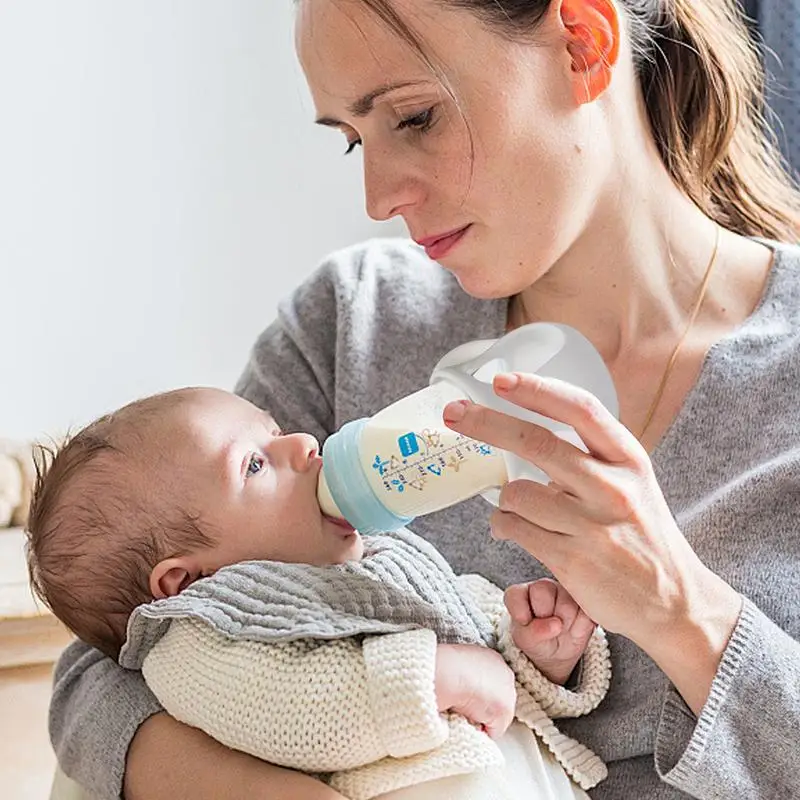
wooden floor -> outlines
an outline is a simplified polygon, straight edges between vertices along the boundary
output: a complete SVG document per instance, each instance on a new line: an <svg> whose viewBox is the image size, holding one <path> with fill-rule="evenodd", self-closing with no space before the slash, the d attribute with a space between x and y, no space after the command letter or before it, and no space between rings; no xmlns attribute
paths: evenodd
<svg viewBox="0 0 800 800"><path fill-rule="evenodd" d="M35 602L28 585L22 531L2 529L0 533L0 800L47 800L52 782L55 758L50 745L47 730L47 713L51 689L53 662L70 638L41 605Z"/></svg>

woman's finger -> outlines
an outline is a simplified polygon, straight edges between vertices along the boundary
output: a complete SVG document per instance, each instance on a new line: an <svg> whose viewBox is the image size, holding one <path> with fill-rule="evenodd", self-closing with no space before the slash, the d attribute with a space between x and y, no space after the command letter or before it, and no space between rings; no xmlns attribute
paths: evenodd
<svg viewBox="0 0 800 800"><path fill-rule="evenodd" d="M501 490L499 500L499 508L505 512L514 513L541 527L554 532L573 535L585 532L590 523L579 499L558 486L541 484L533 481L522 479L507 483Z"/></svg>
<svg viewBox="0 0 800 800"><path fill-rule="evenodd" d="M548 530L526 520L516 514L508 513L498 509L493 512L490 518L490 527L492 535L495 539L513 541L539 560L557 579L563 574L565 565L569 562L570 548L566 546L572 537Z"/></svg>
<svg viewBox="0 0 800 800"><path fill-rule="evenodd" d="M551 480L571 493L586 500L596 499L598 494L598 468L607 466L568 442L558 437L546 428L467 401L456 401L445 407L443 417L446 424L463 435L513 453L543 470Z"/></svg>
<svg viewBox="0 0 800 800"><path fill-rule="evenodd" d="M572 427L578 434L591 454L609 463L623 463L630 459L631 451L640 449L638 441L608 410L597 398L587 391L561 380L525 373L509 373L496 376L492 385L497 395L515 404Z"/></svg>

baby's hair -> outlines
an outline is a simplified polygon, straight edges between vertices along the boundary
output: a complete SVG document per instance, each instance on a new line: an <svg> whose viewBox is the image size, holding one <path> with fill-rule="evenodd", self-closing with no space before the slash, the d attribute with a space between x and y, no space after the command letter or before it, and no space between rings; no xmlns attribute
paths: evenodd
<svg viewBox="0 0 800 800"><path fill-rule="evenodd" d="M128 618L137 606L153 599L149 584L151 569L162 560L213 546L216 539L203 530L197 516L181 508L166 486L156 491L141 473L148 468L148 457L159 444L159 424L183 403L190 390L179 390L141 399L93 422L58 447L38 445L36 453L36 478L27 528L28 567L34 592L70 630L85 642L116 659L125 640Z"/></svg>

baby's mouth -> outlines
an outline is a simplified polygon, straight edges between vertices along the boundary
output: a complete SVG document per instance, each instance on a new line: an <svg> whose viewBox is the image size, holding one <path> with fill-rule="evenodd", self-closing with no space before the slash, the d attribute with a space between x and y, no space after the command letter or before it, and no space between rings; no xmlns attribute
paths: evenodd
<svg viewBox="0 0 800 800"><path fill-rule="evenodd" d="M352 525L345 520L345 519L333 517L323 514L323 517L333 524L345 531L349 534L355 533L355 530Z"/></svg>

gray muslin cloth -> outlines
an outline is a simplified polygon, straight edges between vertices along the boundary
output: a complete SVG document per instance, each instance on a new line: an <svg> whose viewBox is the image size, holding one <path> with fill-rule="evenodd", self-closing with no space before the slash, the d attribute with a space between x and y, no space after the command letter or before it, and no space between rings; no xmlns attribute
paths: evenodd
<svg viewBox="0 0 800 800"><path fill-rule="evenodd" d="M126 639L118 663L129 669L140 669L147 654L176 619L194 619L205 623L228 638L272 643L300 639L331 639L392 633L421 628L434 630L439 642L496 645L492 623L460 587L451 568L435 548L406 529L387 536L364 536L365 550L362 561L322 567L267 561L252 561L224 567L210 577L197 581L178 595L137 607L129 620Z"/></svg>

